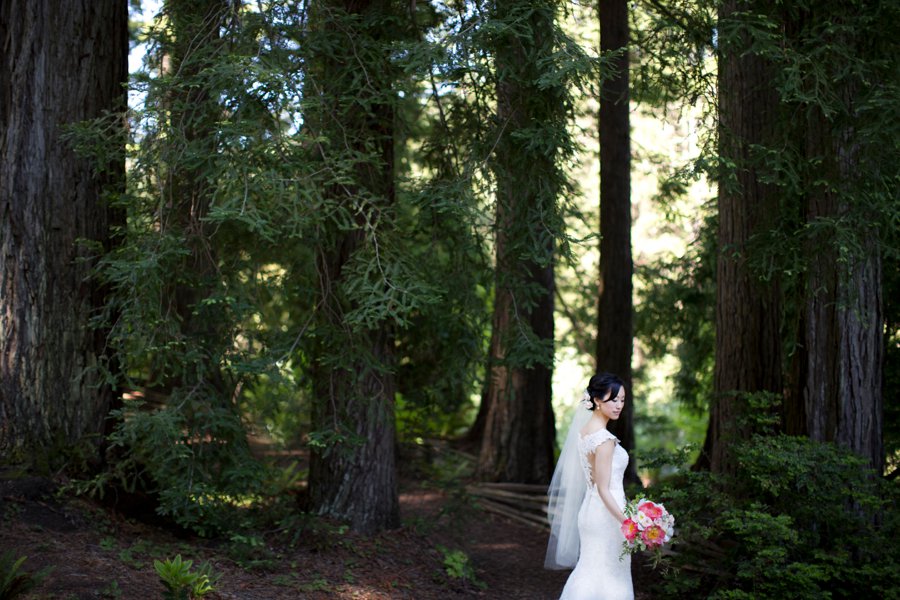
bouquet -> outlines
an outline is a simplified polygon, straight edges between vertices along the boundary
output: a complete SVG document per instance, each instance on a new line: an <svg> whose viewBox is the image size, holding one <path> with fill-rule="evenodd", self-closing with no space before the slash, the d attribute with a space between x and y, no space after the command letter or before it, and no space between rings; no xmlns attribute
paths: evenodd
<svg viewBox="0 0 900 600"><path fill-rule="evenodd" d="M655 503L645 499L633 500L626 505L624 512L627 517L620 527L625 537L623 545L622 556L645 550L659 550L663 545L671 540L674 530L675 519L665 508L662 504Z"/></svg>

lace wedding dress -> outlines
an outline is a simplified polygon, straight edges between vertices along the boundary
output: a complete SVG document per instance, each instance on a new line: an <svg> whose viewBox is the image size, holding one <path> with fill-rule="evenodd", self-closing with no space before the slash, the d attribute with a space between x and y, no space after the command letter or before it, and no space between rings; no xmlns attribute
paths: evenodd
<svg viewBox="0 0 900 600"><path fill-rule="evenodd" d="M626 503L623 485L623 477L629 458L627 451L620 446L617 438L604 428L595 432L579 438L578 451L581 464L588 486L578 514L578 530L580 542L580 551L578 561L563 590L560 600L633 600L634 596L631 575L631 555L620 556L625 539L620 529L620 523L607 509L591 479L590 462L596 449L603 443L615 443L612 461L609 490L621 509Z"/></svg>

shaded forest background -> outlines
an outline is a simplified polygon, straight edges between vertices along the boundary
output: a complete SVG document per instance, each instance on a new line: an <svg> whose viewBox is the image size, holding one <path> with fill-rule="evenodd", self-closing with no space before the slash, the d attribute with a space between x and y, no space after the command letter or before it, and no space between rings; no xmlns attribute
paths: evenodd
<svg viewBox="0 0 900 600"><path fill-rule="evenodd" d="M415 461L418 479L436 478L438 447L471 456L458 480L545 485L552 474L559 436L593 370L615 371L629 383L629 409L614 430L631 453L630 494L649 493L678 517L679 533L654 593L687 598L896 597L898 586L896 483L900 458L900 256L900 95L900 67L894 45L900 8L890 1L600 1L594 4L523 0L472 2L163 0L158 8L112 0L81 7L15 0L0 7L0 39L9 50L0 65L0 453L8 471L64 475L70 494L136 498L181 527L214 539L294 530L321 518L369 534L400 526L400 475ZM287 466L251 451L259 441L301 460ZM142 61L128 73L128 54Z"/></svg>

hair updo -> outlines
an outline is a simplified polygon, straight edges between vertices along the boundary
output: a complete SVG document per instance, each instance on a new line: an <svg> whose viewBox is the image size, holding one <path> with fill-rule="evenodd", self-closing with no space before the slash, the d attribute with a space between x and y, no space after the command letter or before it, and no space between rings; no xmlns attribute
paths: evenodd
<svg viewBox="0 0 900 600"><path fill-rule="evenodd" d="M609 393L609 398L607 401L614 399L624 385L623 381L616 375L609 373L599 373L592 376L586 389L590 397L590 405L587 409L592 411L597 408L597 403L603 400Z"/></svg>

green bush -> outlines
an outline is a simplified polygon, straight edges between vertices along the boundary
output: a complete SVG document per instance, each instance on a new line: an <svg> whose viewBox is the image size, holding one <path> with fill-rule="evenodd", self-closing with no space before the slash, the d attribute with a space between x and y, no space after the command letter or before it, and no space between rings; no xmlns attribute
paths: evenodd
<svg viewBox="0 0 900 600"><path fill-rule="evenodd" d="M673 570L659 582L656 592L668 598L753 599L900 598L900 549L895 541L900 533L900 519L892 509L898 497L898 488L871 472L859 457L835 445L814 442L804 438L777 435L756 437L734 449L739 467L736 475L727 477L692 471L673 478L653 491L676 517L677 539L667 563Z"/></svg>
<svg viewBox="0 0 900 600"><path fill-rule="evenodd" d="M117 424L109 439L108 468L92 479L75 482L71 487L74 492L102 497L110 489L120 488L128 492L142 491L157 495L156 511L162 515L170 516L180 525L205 536L233 530L236 523L247 521L250 513L247 507L262 499L281 492L278 474L252 457L246 442L246 435L238 418L227 408L217 409L205 403L202 418L189 414L184 405L168 406L151 411L144 410L140 402L126 401L125 407L111 412Z"/></svg>

